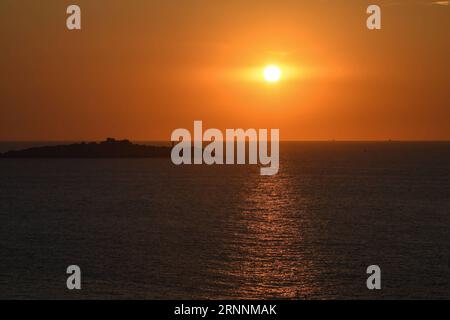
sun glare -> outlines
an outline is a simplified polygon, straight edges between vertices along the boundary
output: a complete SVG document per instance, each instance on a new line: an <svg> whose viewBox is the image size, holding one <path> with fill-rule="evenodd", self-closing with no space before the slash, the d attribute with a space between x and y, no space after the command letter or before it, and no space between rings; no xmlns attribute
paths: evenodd
<svg viewBox="0 0 450 320"><path fill-rule="evenodd" d="M270 65L266 67L265 66L263 73L264 79L268 82L277 82L280 80L281 76L281 72L280 68L274 65Z"/></svg>

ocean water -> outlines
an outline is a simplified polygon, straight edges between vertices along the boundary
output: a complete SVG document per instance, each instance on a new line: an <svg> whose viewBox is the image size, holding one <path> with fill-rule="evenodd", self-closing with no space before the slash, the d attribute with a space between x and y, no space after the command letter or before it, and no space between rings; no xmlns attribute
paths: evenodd
<svg viewBox="0 0 450 320"><path fill-rule="evenodd" d="M274 176L259 176L259 166L175 166L167 159L0 159L0 298L74 299L78 298L161 299L271 299L276 298L299 299L395 299L450 298L450 143L346 142L282 143L280 150L280 172ZM82 269L82 291L69 291L66 287L66 268L74 263ZM381 267L382 290L371 291L366 288L366 268L373 263ZM3 144L0 149L12 149L12 144Z"/></svg>

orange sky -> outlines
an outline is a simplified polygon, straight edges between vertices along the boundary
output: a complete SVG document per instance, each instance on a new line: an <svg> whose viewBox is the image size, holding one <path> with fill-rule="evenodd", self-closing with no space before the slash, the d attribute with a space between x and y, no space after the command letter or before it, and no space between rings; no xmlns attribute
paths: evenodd
<svg viewBox="0 0 450 320"><path fill-rule="evenodd" d="M193 120L202 120L205 128L279 128L282 140L376 140L383 139L420 140L450 140L450 7L443 2L439 5L429 1L299 1L238 1L234 0L158 1L143 0L125 1L103 0L90 1L32 0L23 1L3 0L0 5L0 140L98 140L110 136L135 140L168 140L173 129L184 127L192 130ZM382 9L382 31L368 31L365 26L367 4L378 3ZM68 31L65 26L66 7L74 3L80 5L82 12L82 31ZM267 84L259 77L261 68L270 63L280 64L286 76L278 84Z"/></svg>

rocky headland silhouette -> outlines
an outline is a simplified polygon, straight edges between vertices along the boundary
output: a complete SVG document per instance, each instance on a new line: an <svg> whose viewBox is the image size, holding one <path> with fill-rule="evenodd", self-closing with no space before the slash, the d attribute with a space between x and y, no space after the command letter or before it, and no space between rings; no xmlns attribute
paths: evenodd
<svg viewBox="0 0 450 320"><path fill-rule="evenodd" d="M170 157L172 147L143 145L135 144L127 140L117 140L113 138L108 138L104 141L100 142L84 142L72 144L51 146L34 147L22 150L13 150L0 154L1 158L165 158Z"/></svg>

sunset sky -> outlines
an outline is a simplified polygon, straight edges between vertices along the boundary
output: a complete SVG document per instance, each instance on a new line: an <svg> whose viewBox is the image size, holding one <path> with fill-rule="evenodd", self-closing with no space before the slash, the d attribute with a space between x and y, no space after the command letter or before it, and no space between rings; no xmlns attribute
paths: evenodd
<svg viewBox="0 0 450 320"><path fill-rule="evenodd" d="M450 8L447 1L408 0L378 1L299 1L232 0L222 1L201 0L185 1L115 0L77 1L45 0L1 0L0 5L0 140L98 140L106 137L127 138L134 140L169 140L171 132L178 127L192 130L193 120L202 120L205 128L279 128L281 140L382 140L386 139L417 140L450 140ZM369 4L379 4L382 10L382 30L372 32L366 28L366 9ZM66 6L77 3L82 9L82 31L66 30ZM279 66L283 74L281 80L275 83L264 82L263 68L271 63Z"/></svg>

